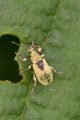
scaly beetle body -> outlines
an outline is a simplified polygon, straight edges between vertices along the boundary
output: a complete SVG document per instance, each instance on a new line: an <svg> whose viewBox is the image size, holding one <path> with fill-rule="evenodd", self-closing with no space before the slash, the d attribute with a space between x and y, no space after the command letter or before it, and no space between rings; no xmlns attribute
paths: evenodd
<svg viewBox="0 0 80 120"><path fill-rule="evenodd" d="M51 68L47 63L45 59L44 60L43 55L41 55L36 51L35 51L33 47L30 47L29 51L31 52L30 57L31 55L31 60L33 64L32 65L35 75L36 78L34 79L38 78L36 79L43 85L49 85L53 80L53 74L51 70Z"/></svg>
<svg viewBox="0 0 80 120"><path fill-rule="evenodd" d="M33 79L35 83L34 84L34 88L31 90L34 91L34 89L36 86L37 81L40 81L38 82L45 86L51 84L51 83L53 80L53 74L52 70L57 73L58 74L63 75L63 73L61 72L56 72L57 71L50 66L48 64L44 57L44 54L42 54L42 48L39 46L33 44L35 43L32 43L32 44L28 50L30 53L30 60L32 61L32 65L29 65L28 69L26 70L28 70L32 67L33 67L34 73ZM26 57L25 58L24 56L23 61L26 61ZM17 43L13 42L11 43L13 43L19 46ZM39 49L34 49L37 47Z"/></svg>

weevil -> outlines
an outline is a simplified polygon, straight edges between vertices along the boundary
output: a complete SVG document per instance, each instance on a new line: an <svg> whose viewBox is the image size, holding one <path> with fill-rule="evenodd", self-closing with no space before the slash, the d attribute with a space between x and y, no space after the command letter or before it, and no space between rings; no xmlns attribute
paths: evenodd
<svg viewBox="0 0 80 120"><path fill-rule="evenodd" d="M30 59L32 63L32 64L28 66L27 70L24 71L26 71L30 69L31 69L32 66L34 73L33 78L34 82L34 86L32 90L33 92L34 90L34 89L36 86L37 81L43 85L46 86L52 83L53 79L53 72L56 72L56 73L61 75L64 73L60 72L57 72L56 71L53 67L49 66L47 62L44 57L44 54L42 54L42 48L40 46L36 45L33 43L32 44L28 49L29 54L30 52ZM26 57L25 58L24 56L23 61L26 61ZM35 49L36 48L38 49Z"/></svg>

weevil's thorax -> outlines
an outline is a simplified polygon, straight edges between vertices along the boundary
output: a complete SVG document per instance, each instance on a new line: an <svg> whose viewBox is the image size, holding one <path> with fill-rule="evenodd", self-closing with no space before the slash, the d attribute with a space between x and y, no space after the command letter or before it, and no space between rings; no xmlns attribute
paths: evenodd
<svg viewBox="0 0 80 120"><path fill-rule="evenodd" d="M34 63L36 63L41 60L41 56L33 49L31 51L31 55L30 53L31 57L31 61Z"/></svg>

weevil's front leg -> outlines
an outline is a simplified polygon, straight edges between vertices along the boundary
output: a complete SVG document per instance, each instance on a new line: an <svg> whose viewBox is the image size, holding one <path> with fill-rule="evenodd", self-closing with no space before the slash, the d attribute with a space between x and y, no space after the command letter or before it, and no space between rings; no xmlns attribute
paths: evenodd
<svg viewBox="0 0 80 120"><path fill-rule="evenodd" d="M45 57L44 56L44 54L41 54L41 58Z"/></svg>
<svg viewBox="0 0 80 120"><path fill-rule="evenodd" d="M25 72L31 69L32 65L33 64L29 65L27 69L25 69Z"/></svg>
<svg viewBox="0 0 80 120"><path fill-rule="evenodd" d="M32 64L28 66L28 68L23 71L22 70L22 75L25 71L26 72L31 69L32 65Z"/></svg>
<svg viewBox="0 0 80 120"><path fill-rule="evenodd" d="M21 55L17 55L19 56L19 60L20 59L24 62L28 61L29 59L30 61L30 57L24 57ZM27 71L31 69L32 65L29 65L27 69L23 70L22 71L20 74L20 75Z"/></svg>
<svg viewBox="0 0 80 120"><path fill-rule="evenodd" d="M30 61L30 56L23 56L19 54L16 52L15 51L15 55L19 57L19 59L23 61L24 62L28 61L29 59Z"/></svg>
<svg viewBox="0 0 80 120"><path fill-rule="evenodd" d="M59 75L61 75L62 77L63 73L64 72L57 72L54 68L50 66L50 69Z"/></svg>
<svg viewBox="0 0 80 120"><path fill-rule="evenodd" d="M19 58L22 59L23 62L25 62L29 60L30 60L30 56L25 56L19 55Z"/></svg>
<svg viewBox="0 0 80 120"><path fill-rule="evenodd" d="M34 82L34 85L32 91L33 93L36 86L37 80L35 74L34 74L33 78Z"/></svg>
<svg viewBox="0 0 80 120"><path fill-rule="evenodd" d="M29 65L27 69L26 68L27 71L31 69L32 65L33 64Z"/></svg>

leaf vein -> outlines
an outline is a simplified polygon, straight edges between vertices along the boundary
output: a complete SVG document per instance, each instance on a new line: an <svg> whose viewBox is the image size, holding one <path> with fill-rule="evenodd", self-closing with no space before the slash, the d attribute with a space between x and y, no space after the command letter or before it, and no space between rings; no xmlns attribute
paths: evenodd
<svg viewBox="0 0 80 120"><path fill-rule="evenodd" d="M55 25L55 24L58 13L59 10L62 2L62 0L59 0L55 13L53 17L53 19L51 23L50 27L47 33L47 35L46 35L44 40L48 38L52 27L54 23L54 27Z"/></svg>

